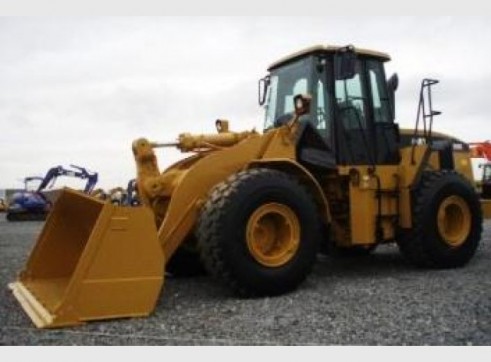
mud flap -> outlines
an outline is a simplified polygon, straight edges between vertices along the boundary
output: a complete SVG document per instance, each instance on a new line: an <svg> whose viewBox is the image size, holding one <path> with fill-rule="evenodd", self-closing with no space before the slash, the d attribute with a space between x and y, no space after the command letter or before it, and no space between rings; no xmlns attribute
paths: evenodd
<svg viewBox="0 0 491 362"><path fill-rule="evenodd" d="M31 253L24 269L20 274L17 281L9 285L17 299L36 326L40 328L48 328L74 325L93 320L125 317L146 316L153 311L164 281L164 254L158 240L153 213L147 207L124 207L112 205L70 189L64 189L57 200Z"/></svg>

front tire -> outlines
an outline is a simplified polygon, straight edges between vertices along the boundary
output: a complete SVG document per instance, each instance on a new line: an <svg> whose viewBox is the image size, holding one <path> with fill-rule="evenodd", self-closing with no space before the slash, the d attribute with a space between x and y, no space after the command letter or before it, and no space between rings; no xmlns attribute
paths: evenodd
<svg viewBox="0 0 491 362"><path fill-rule="evenodd" d="M240 295L247 296L277 295L293 290L307 277L315 261L321 235L316 205L309 193L293 176L279 171L267 169L251 169L237 173L215 187L211 192L198 221L197 235L204 267L213 275Z"/></svg>
<svg viewBox="0 0 491 362"><path fill-rule="evenodd" d="M403 233L398 243L402 254L412 263L418 266L436 268L453 268L465 265L473 257L481 239L482 227L482 213L479 198L471 184L461 175L452 171L440 171L438 172L428 172L423 175L420 185L415 191L413 199L413 228Z"/></svg>

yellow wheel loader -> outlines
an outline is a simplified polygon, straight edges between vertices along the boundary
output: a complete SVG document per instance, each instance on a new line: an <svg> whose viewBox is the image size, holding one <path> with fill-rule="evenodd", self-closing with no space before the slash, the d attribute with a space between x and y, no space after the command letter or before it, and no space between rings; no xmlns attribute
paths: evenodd
<svg viewBox="0 0 491 362"><path fill-rule="evenodd" d="M226 119L216 121L217 134L195 135L184 133L173 143L157 143L141 138L133 142L132 149L136 163L140 207L116 206L67 188L58 199L18 280L9 287L37 327L56 327L74 325L91 320L149 315L154 308L164 282L165 272L179 254L198 255L193 259L182 258L181 269L196 267L184 263L201 263L208 272L240 295L276 295L293 290L309 275L319 250L369 252L379 244L397 242L404 256L413 264L431 268L450 268L462 266L472 258L481 238L483 210L473 184L468 146L449 136L432 136L432 119L437 113L420 96L421 123L412 133L400 131L395 119L394 94L398 84L396 75L386 80L383 64L390 59L387 54L352 47L316 46L291 55L273 64L268 75L259 81L259 100L266 110L264 132L232 132ZM160 147L175 147L194 154L161 171L154 150ZM422 90L430 91L434 82L426 82Z"/></svg>

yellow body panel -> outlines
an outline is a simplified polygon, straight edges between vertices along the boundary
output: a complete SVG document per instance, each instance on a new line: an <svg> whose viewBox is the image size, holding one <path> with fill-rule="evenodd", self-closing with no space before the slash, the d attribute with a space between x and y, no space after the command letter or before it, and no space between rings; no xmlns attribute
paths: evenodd
<svg viewBox="0 0 491 362"><path fill-rule="evenodd" d="M389 240L395 237L395 228L398 225L392 221L391 217L396 218L403 210L398 206L398 202L396 198L389 196L389 192L397 192L399 189L399 166L386 165L388 166L377 166L374 171L368 166L342 166L338 168L339 174L345 176L357 173L357 181L349 180L349 220L350 230L349 237L338 238L337 243L344 247L356 245L369 245L378 242L377 237L377 218L380 217L380 225L382 233L380 236L383 240ZM379 186L382 191L380 198L380 216L377 194Z"/></svg>
<svg viewBox="0 0 491 362"><path fill-rule="evenodd" d="M378 187L377 182L377 177L379 178L381 190L397 190L398 186L397 182L398 166L377 166L374 174L370 175L366 172L362 174L358 187L350 183L350 215L351 223L354 227L351 228L351 245L364 244L369 244L377 242L376 237L376 220L378 213L378 201L376 195ZM379 216L384 219L391 215L397 216L399 212L397 209L397 200L394 198L385 197L381 195L381 213ZM383 229L383 240L394 238L394 225L389 224L387 221L382 221L381 225ZM361 167L362 171L367 167Z"/></svg>
<svg viewBox="0 0 491 362"><path fill-rule="evenodd" d="M454 151L454 160L455 170L464 176L467 180L473 184L475 184L470 156L470 151Z"/></svg>

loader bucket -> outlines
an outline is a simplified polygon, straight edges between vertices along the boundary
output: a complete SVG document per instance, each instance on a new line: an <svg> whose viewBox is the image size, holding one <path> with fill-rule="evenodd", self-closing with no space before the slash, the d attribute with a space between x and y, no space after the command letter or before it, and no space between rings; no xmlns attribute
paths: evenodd
<svg viewBox="0 0 491 362"><path fill-rule="evenodd" d="M40 328L46 328L75 325L91 320L148 315L153 311L164 281L164 255L158 240L153 213L147 207L125 207L115 206L70 189L64 189L57 200L33 249L24 269L20 274L17 281L9 285L14 295L36 326Z"/></svg>

